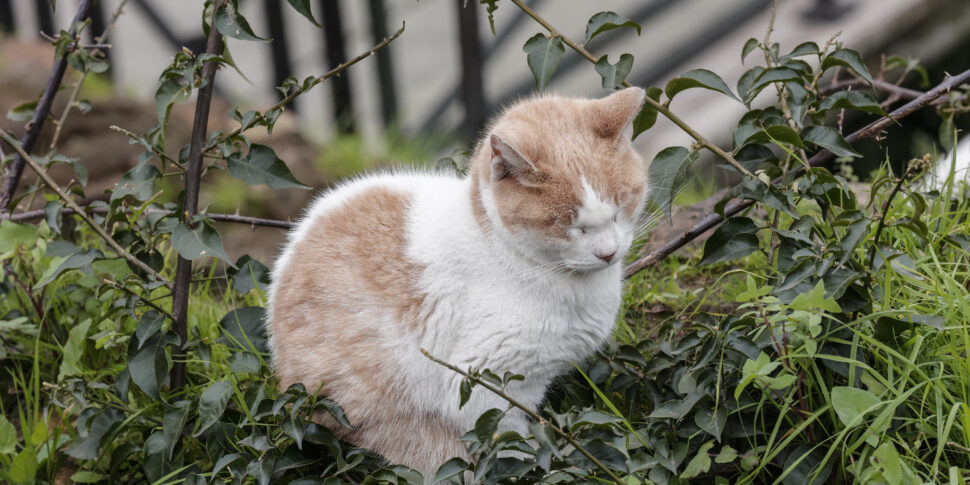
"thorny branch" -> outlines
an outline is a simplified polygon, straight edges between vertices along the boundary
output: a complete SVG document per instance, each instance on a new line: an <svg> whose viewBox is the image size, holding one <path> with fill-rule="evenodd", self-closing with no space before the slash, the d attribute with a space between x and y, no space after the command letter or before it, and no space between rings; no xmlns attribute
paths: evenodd
<svg viewBox="0 0 970 485"><path fill-rule="evenodd" d="M254 226L271 227L285 229L290 229L296 226L294 222L281 220L260 218L233 214L210 213L205 216L214 221L244 224ZM8 217L0 216L0 219L8 219L15 222L42 219L46 216L44 208L39 210L28 211L12 214ZM102 215L109 213L108 207L98 207L88 208L88 206L80 206L90 213ZM172 211L163 209L149 208L143 211L144 214L156 214L167 215L172 213ZM76 213L72 208L64 208L61 211L64 215Z"/></svg>
<svg viewBox="0 0 970 485"><path fill-rule="evenodd" d="M577 450L604 472L619 485L627 483L622 480L600 461L582 446L570 435L557 426L551 423L539 414L510 396L501 389L449 363L432 356L428 351L422 348L421 353L430 360L451 370L474 382L476 385L480 385L507 401L513 406L521 410L540 423L547 424L559 435L565 439Z"/></svg>
<svg viewBox="0 0 970 485"><path fill-rule="evenodd" d="M655 109L693 138L697 144L707 149L731 165L742 174L749 177L756 178L750 171L745 168L729 153L725 151L701 135L668 109L665 105L658 102L647 96L644 103ZM554 37L560 37L565 44L591 62L595 64L597 60L590 52L567 37L529 7L521 0L512 0L520 9L541 25ZM625 81L621 84L626 87L633 87L629 82Z"/></svg>
<svg viewBox="0 0 970 485"><path fill-rule="evenodd" d="M653 265L728 218L752 206L756 201L750 200L735 200L724 208L724 218L717 214L711 214L676 238L669 241L659 248L642 257L627 267L624 272L624 277L628 278L645 268ZM932 89L893 111L887 116L873 122L845 138L850 144L862 140L875 137L891 124L930 104L959 85L970 81L970 69L943 81ZM811 167L817 167L831 160L835 156L824 148L809 159L807 165ZM806 173L806 166L801 166L791 171L789 176L798 177ZM780 179L775 179L772 184L780 183Z"/></svg>
<svg viewBox="0 0 970 485"><path fill-rule="evenodd" d="M44 91L26 128L24 133L19 141L18 154L4 172L4 178L0 193L0 214L8 213L11 202L18 186L26 163L24 156L19 154L19 148L28 153L32 150L39 135L44 122L50 113L53 101L58 91L67 66L67 55L56 60ZM82 0L71 24L68 35L74 37L76 33L75 26L88 17L91 5L91 0Z"/></svg>

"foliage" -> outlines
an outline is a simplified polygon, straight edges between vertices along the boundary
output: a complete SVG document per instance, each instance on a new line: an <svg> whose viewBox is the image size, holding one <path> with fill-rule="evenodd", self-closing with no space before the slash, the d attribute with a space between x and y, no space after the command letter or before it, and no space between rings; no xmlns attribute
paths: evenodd
<svg viewBox="0 0 970 485"><path fill-rule="evenodd" d="M744 45L741 58L762 52L766 65L751 67L733 89L714 72L697 68L647 92L650 99L634 123L634 137L648 130L676 96L725 95L748 106L761 91L774 89L778 104L749 111L739 120L730 155L752 174L724 197L757 200L758 208L724 222L707 241L697 264L671 260L649 275L634 275L614 342L558 383L526 436L496 432L509 408L487 410L464 437L474 460L452 459L433 478L451 482L588 483L612 480L629 483L963 483L970 467L970 230L970 187L952 177L939 189L923 193L914 182L927 168L928 158L911 160L900 174L886 168L875 177L865 204L838 173L806 165L810 154L825 149L841 157L859 157L831 119L845 110L885 116L883 104L867 89L822 94L823 75L835 69L852 70L861 82L874 82L859 55L835 42L800 44L784 55L779 45L752 39ZM178 51L160 77L155 96L158 124L144 133L124 133L145 151L104 202L89 205L88 214L140 267L62 209L65 205L40 184L27 192L47 199L46 217L36 225L0 221L0 359L5 363L0 382L0 481L50 483L66 471L78 483L423 483L419 474L339 441L328 426L351 426L339 405L298 384L281 391L271 373L262 322L268 268L248 254L232 261L215 226L203 212L181 222L185 196L158 203L158 185L180 186L191 147L170 147L165 136L171 108L205 86L202 68L208 60L235 68L228 49L213 55ZM284 82L285 100L262 112L230 113L239 126L229 133L213 132L205 138L203 176L223 171L247 184L279 188L303 186L269 146L251 143L245 132L256 127L271 131L287 102L325 80L326 76ZM663 149L650 167L653 206L665 217L703 143L695 146ZM542 90L573 41L551 32L535 34L524 46L525 62ZM203 27L245 40L262 41L232 2L205 3ZM185 339L174 329L172 278L178 257L212 264L194 266ZM455 369L464 375L460 403L473 392L499 392L519 376L480 369ZM611 65L606 55L589 57L607 90L622 86L635 58L623 52ZM640 34L640 25L613 12L600 12L588 20L584 47L607 29ZM75 69L100 72L105 61L98 54L74 50L64 36L58 44ZM55 152L36 157L43 165L66 164L81 172L84 166ZM948 122L967 108L955 96L938 109ZM307 0L289 0L290 7L316 25ZM662 302L662 316L647 324L644 304ZM186 385L177 386L169 373L176 364L186 364ZM8 115L21 120L37 106L28 101ZM491 21L499 2L482 0ZM359 149L360 141L352 139L335 153ZM896 58L905 75L919 69Z"/></svg>

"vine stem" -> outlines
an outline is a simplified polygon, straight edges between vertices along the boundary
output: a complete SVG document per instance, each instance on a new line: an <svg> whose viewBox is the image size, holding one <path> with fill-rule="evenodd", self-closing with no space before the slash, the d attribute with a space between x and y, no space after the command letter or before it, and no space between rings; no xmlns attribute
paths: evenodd
<svg viewBox="0 0 970 485"><path fill-rule="evenodd" d="M668 109L665 105L654 100L647 95L644 102L662 114L686 133L699 145L707 149L725 161L745 176L758 179L755 175L741 165L730 153L726 152L700 134ZM560 37L565 44L591 62L595 64L597 60L589 51L566 36L528 6L521 0L511 0L515 5L541 25L554 37ZM623 81L622 86L627 87L633 87L629 82Z"/></svg>
<svg viewBox="0 0 970 485"><path fill-rule="evenodd" d="M27 123L25 131L20 140L19 145L25 153L30 152L38 138L43 124L50 113L54 99L58 91L67 67L67 56L65 55L55 61L54 65L45 88L38 102L31 120ZM24 157L18 149L18 155L4 172L4 178L0 193L0 214L9 213L12 200L21 179L26 162ZM91 0L82 0L78 7L68 33L73 38L76 34L75 26L89 16L89 12L92 4Z"/></svg>
<svg viewBox="0 0 970 485"><path fill-rule="evenodd" d="M755 200L735 200L724 208L724 217L716 213L710 214L698 223L677 237L669 241L659 248L647 254L628 266L624 271L624 278L628 278L647 267L655 265L664 258L730 217L752 206ZM890 125L924 107L961 84L970 81L970 70L966 70L955 76L950 77L930 90L893 111L887 116L873 122L846 137L846 142L853 143L876 136ZM808 168L819 166L831 160L834 156L831 152L822 149L808 160L806 164L791 171L789 177L797 178L807 173ZM780 183L781 179L775 179L772 184Z"/></svg>
<svg viewBox="0 0 970 485"><path fill-rule="evenodd" d="M507 401L513 406L521 410L537 421L542 424L548 424L559 435L565 439L575 448L619 485L623 485L627 483L622 480L599 460L577 442L574 438L557 426L549 422L539 414L510 396L501 389L447 362L437 358L430 354L427 350L422 348L421 353L430 360L451 370L474 382L476 385L480 385Z"/></svg>
<svg viewBox="0 0 970 485"><path fill-rule="evenodd" d="M285 229L290 229L296 226L294 222L281 220L260 218L233 214L212 213L205 216L215 221L244 224L255 226L271 227ZM37 209L39 210L28 211L12 214L8 216L0 215L0 220L4 219L8 219L15 222L40 219L46 216L45 209ZM107 207L98 207L90 208L86 205L80 207L87 209L88 213L102 214L106 214L109 212ZM149 208L142 213L149 214L156 214L167 215L173 212L169 210ZM60 211L65 215L77 213L71 208L64 208Z"/></svg>
<svg viewBox="0 0 970 485"><path fill-rule="evenodd" d="M135 257L123 248L114 240L110 234L78 205L50 176L20 145L10 133L0 130L0 137L5 141L24 159L26 164L52 189L65 204L79 216L117 253L133 265L170 287L171 283L149 266Z"/></svg>

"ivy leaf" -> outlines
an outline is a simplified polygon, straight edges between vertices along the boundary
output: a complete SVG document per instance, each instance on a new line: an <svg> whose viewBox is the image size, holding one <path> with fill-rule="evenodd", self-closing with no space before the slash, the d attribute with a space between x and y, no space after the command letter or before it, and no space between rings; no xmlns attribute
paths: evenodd
<svg viewBox="0 0 970 485"><path fill-rule="evenodd" d="M527 55L527 63L536 81L536 87L540 90L544 89L548 83L565 53L565 49L560 37L547 38L544 34L538 33L527 41L523 46L523 50Z"/></svg>
<svg viewBox="0 0 970 485"><path fill-rule="evenodd" d="M654 187L650 192L650 198L658 206L669 222L670 218L671 206L680 186L686 178L686 173L688 168L698 156L697 151L690 151L682 147L670 147L660 151L648 167L648 178Z"/></svg>
<svg viewBox="0 0 970 485"><path fill-rule="evenodd" d="M604 11L594 15L589 19L586 30L586 37L584 45L589 43L594 37L603 32L619 28L632 28L637 31L637 35L641 34L641 26L637 23L623 16L611 11Z"/></svg>
<svg viewBox="0 0 970 485"><path fill-rule="evenodd" d="M643 107L633 122L633 130L632 139L636 139L638 135L652 127L656 122L658 113L657 109L652 106L648 103L644 103ZM661 89L654 87L649 87L646 91L646 95L655 101L659 103L661 97L663 93Z"/></svg>
<svg viewBox="0 0 970 485"><path fill-rule="evenodd" d="M861 422L861 417L866 413L882 403L878 397L868 391L858 388L843 386L837 386L832 389L831 394L831 400L833 408L838 416L840 421L847 426L859 425Z"/></svg>
<svg viewBox="0 0 970 485"><path fill-rule="evenodd" d="M717 407L716 410L710 404L697 410L694 415L694 421L696 425L719 441L722 433L726 425L727 419L727 412L722 405Z"/></svg>
<svg viewBox="0 0 970 485"><path fill-rule="evenodd" d="M598 59L594 67L597 73L601 76L603 89L617 89L622 85L625 79L632 69L634 57L630 54L624 52L616 64L610 64L605 54Z"/></svg>
<svg viewBox="0 0 970 485"><path fill-rule="evenodd" d="M866 80L872 86L873 80L859 53L853 50L843 48L835 51L826 56L822 61L821 66L822 71L837 65L851 68L860 76Z"/></svg>
<svg viewBox="0 0 970 485"><path fill-rule="evenodd" d="M235 268L233 262L225 252L221 237L215 229L204 221L199 221L193 229L182 223L176 226L172 233L172 246L185 259L194 260L204 256L208 256L222 259Z"/></svg>
<svg viewBox="0 0 970 485"><path fill-rule="evenodd" d="M708 452L715 444L714 440L710 440L702 445L693 459L689 462L680 476L681 479L688 479L693 478L709 470L712 461Z"/></svg>
<svg viewBox="0 0 970 485"><path fill-rule="evenodd" d="M264 184L274 189L293 188L309 189L309 187L301 183L296 179L282 160L276 156L275 151L268 146L257 144L252 144L250 150L246 156L242 156L238 153L233 153L227 158L227 162L230 174L250 185Z"/></svg>
<svg viewBox="0 0 970 485"><path fill-rule="evenodd" d="M222 5L215 14L214 23L219 32L226 36L247 41L267 41L271 39L259 38L253 31L245 17L239 12L238 0L230 0Z"/></svg>
<svg viewBox="0 0 970 485"><path fill-rule="evenodd" d="M823 148L840 157L860 157L861 155L853 149L837 130L833 128L825 126L816 125L807 127L802 131L801 135L804 140L815 144Z"/></svg>
<svg viewBox="0 0 970 485"><path fill-rule="evenodd" d="M221 418L227 406L232 390L232 384L227 380L219 380L211 383L202 394L199 399L199 407L198 412L200 425L194 434L197 438L206 430Z"/></svg>
<svg viewBox="0 0 970 485"><path fill-rule="evenodd" d="M302 15L317 27L322 28L322 27L316 20L313 16L311 11L310 0L287 0L291 7Z"/></svg>
<svg viewBox="0 0 970 485"><path fill-rule="evenodd" d="M734 217L724 222L705 242L703 256L699 264L703 265L735 260L745 256L759 249L759 240L756 233L758 228L752 220L746 217Z"/></svg>
<svg viewBox="0 0 970 485"><path fill-rule="evenodd" d="M861 91L839 91L824 99L819 106L818 111L822 112L833 109L853 109L883 116L887 115L878 102L868 93Z"/></svg>
<svg viewBox="0 0 970 485"><path fill-rule="evenodd" d="M261 262L247 254L240 257L236 262L237 269L230 269L227 273L231 276L234 288L241 294L248 294L253 288L266 289L270 283L269 274L269 269Z"/></svg>
<svg viewBox="0 0 970 485"><path fill-rule="evenodd" d="M155 189L155 181L160 176L160 172L155 166L148 163L142 163L137 165L125 173L117 184L111 196L111 201L120 200L129 195L139 202L145 201L153 196Z"/></svg>
<svg viewBox="0 0 970 485"><path fill-rule="evenodd" d="M730 89L720 76L710 70L704 69L695 69L682 74L676 78L671 80L665 87L665 93L670 100L678 93L684 90L694 88L704 88L722 93L740 102L741 101Z"/></svg>

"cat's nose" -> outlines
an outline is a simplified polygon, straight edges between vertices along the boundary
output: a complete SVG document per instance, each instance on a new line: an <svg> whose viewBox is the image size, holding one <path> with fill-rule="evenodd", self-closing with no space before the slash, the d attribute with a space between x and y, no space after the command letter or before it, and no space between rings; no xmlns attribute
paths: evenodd
<svg viewBox="0 0 970 485"><path fill-rule="evenodd" d="M615 255L617 251L611 251L613 252L605 253L594 253L597 257L605 262L610 263Z"/></svg>

